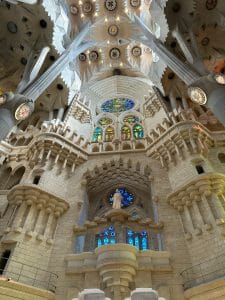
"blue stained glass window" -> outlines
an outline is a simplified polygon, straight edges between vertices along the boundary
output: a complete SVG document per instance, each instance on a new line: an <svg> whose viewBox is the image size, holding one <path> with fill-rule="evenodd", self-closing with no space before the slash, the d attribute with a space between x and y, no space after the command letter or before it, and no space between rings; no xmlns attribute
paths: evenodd
<svg viewBox="0 0 225 300"><path fill-rule="evenodd" d="M140 139L144 138L144 136L143 127L139 124L135 124L133 127L133 135L135 139Z"/></svg>
<svg viewBox="0 0 225 300"><path fill-rule="evenodd" d="M144 251L149 249L148 234L146 231L142 231L141 233L137 233L131 230L127 230L126 235L126 241L127 243L136 247L140 250Z"/></svg>
<svg viewBox="0 0 225 300"><path fill-rule="evenodd" d="M102 141L103 135L103 133L102 128L98 127L96 127L93 134L92 141L93 142L97 142Z"/></svg>
<svg viewBox="0 0 225 300"><path fill-rule="evenodd" d="M130 206L133 203L134 199L135 199L133 194L129 192L126 188L122 187L118 188L117 188L122 196L123 198L121 202L121 206L122 208ZM110 204L112 205L113 203L113 197L116 190L114 192L110 194L109 199Z"/></svg>
<svg viewBox="0 0 225 300"><path fill-rule="evenodd" d="M96 241L97 247L104 245L111 244L116 244L117 240L116 238L117 234L116 234L114 226L109 226L107 229L100 233L96 236Z"/></svg>
<svg viewBox="0 0 225 300"><path fill-rule="evenodd" d="M101 108L103 112L116 113L121 112L132 109L134 107L135 103L133 100L125 98L115 98L105 101L101 106Z"/></svg>

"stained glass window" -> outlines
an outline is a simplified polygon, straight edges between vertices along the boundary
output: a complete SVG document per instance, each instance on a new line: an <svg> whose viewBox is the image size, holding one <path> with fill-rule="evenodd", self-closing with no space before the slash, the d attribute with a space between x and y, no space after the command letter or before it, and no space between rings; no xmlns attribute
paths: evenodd
<svg viewBox="0 0 225 300"><path fill-rule="evenodd" d="M126 188L122 187L118 188L117 188L122 196L123 198L121 202L121 207L124 208L129 206L133 203L134 199L135 199L133 194L129 192ZM114 192L110 194L109 199L110 204L112 205L113 203L113 197L116 190L114 190Z"/></svg>
<svg viewBox="0 0 225 300"><path fill-rule="evenodd" d="M102 126L106 126L112 124L113 120L112 122L112 119L108 118L103 118L99 120L98 123L98 124Z"/></svg>
<svg viewBox="0 0 225 300"><path fill-rule="evenodd" d="M142 139L144 136L143 127L139 124L135 124L133 127L133 135L135 139Z"/></svg>
<svg viewBox="0 0 225 300"><path fill-rule="evenodd" d="M114 136L114 128L110 126L106 129L105 134L105 141L107 142L111 142L113 140Z"/></svg>
<svg viewBox="0 0 225 300"><path fill-rule="evenodd" d="M142 231L141 233L137 233L132 230L127 230L126 235L126 241L127 243L136 247L140 250L144 251L149 249L148 234L146 231Z"/></svg>
<svg viewBox="0 0 225 300"><path fill-rule="evenodd" d="M108 228L96 236L96 246L98 247L104 245L111 244L115 244L117 241L117 234L116 234L114 226L109 226Z"/></svg>
<svg viewBox="0 0 225 300"><path fill-rule="evenodd" d="M102 134L103 136L102 128L98 127L96 127L94 131L92 140L93 142L97 142L102 140Z"/></svg>
<svg viewBox="0 0 225 300"><path fill-rule="evenodd" d="M124 123L135 124L133 123L139 122L139 118L135 116L131 115L126 116L123 120Z"/></svg>
<svg viewBox="0 0 225 300"><path fill-rule="evenodd" d="M124 140L130 140L131 138L131 130L129 126L125 125L121 128L121 139Z"/></svg>
<svg viewBox="0 0 225 300"><path fill-rule="evenodd" d="M135 104L133 100L125 98L115 98L105 101L101 106L101 108L103 112L116 113L121 112L132 109L133 108Z"/></svg>

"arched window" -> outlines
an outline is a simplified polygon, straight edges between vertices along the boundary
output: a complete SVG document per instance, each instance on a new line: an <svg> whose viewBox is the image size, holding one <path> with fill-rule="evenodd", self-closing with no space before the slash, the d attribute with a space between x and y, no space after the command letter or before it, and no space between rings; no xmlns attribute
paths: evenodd
<svg viewBox="0 0 225 300"><path fill-rule="evenodd" d="M105 132L105 141L108 142L112 142L112 141L114 137L114 128L110 126L108 127L107 128Z"/></svg>
<svg viewBox="0 0 225 300"><path fill-rule="evenodd" d="M109 198L109 202L112 206L113 202L113 197L117 189L122 196L123 197L121 203L121 207L124 208L129 206L134 203L133 202L135 198L133 194L129 192L126 188L122 187L116 189L110 194Z"/></svg>
<svg viewBox="0 0 225 300"><path fill-rule="evenodd" d="M0 274L3 274L5 268L11 253L11 250L5 250L2 255L0 261Z"/></svg>
<svg viewBox="0 0 225 300"><path fill-rule="evenodd" d="M129 126L125 125L121 128L121 139L124 140L130 140L131 138L131 130Z"/></svg>
<svg viewBox="0 0 225 300"><path fill-rule="evenodd" d="M133 127L133 135L135 139L142 139L144 136L143 127L139 124L135 124Z"/></svg>
<svg viewBox="0 0 225 300"><path fill-rule="evenodd" d="M102 128L100 127L96 127L94 131L92 140L93 142L97 142L102 141L102 135L103 137Z"/></svg>
<svg viewBox="0 0 225 300"><path fill-rule="evenodd" d="M126 241L127 243L136 247L140 250L142 250L144 251L149 249L148 233L145 231L140 232L142 233L136 233L132 230L127 230L126 237Z"/></svg>
<svg viewBox="0 0 225 300"><path fill-rule="evenodd" d="M116 234L114 226L109 226L107 229L100 233L96 236L96 246L98 247L104 245L111 244L115 244L117 241L117 234Z"/></svg>

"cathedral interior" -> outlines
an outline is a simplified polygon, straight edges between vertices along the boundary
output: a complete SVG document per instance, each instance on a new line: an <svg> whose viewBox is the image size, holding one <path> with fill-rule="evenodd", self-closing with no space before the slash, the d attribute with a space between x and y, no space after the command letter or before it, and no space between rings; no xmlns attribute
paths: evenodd
<svg viewBox="0 0 225 300"><path fill-rule="evenodd" d="M225 38L225 0L0 0L0 300L125 300L225 300Z"/></svg>

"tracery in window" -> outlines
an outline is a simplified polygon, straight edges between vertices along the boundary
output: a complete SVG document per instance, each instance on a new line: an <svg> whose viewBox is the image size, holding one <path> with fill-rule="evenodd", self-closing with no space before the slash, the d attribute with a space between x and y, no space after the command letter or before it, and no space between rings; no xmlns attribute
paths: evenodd
<svg viewBox="0 0 225 300"><path fill-rule="evenodd" d="M112 206L113 202L113 197L117 189L119 191L123 198L121 202L121 208L124 208L129 206L134 203L133 202L135 198L133 194L129 192L126 188L122 187L120 187L116 189L110 194L109 198L109 202Z"/></svg>
<svg viewBox="0 0 225 300"><path fill-rule="evenodd" d="M113 120L112 122L112 119L108 118L101 118L98 122L98 124L102 126L106 126L112 124Z"/></svg>
<svg viewBox="0 0 225 300"><path fill-rule="evenodd" d="M96 236L96 246L98 247L104 245L111 244L115 244L117 241L117 234L116 234L114 226L109 226L107 229L100 233Z"/></svg>
<svg viewBox="0 0 225 300"><path fill-rule="evenodd" d="M129 126L125 125L121 128L121 139L124 140L130 140L131 138L131 130Z"/></svg>
<svg viewBox="0 0 225 300"><path fill-rule="evenodd" d="M133 123L139 122L139 118L137 116L131 115L126 116L123 120L124 123L135 124Z"/></svg>
<svg viewBox="0 0 225 300"><path fill-rule="evenodd" d="M140 250L142 250L144 251L149 249L148 233L145 231L140 232L142 233L137 233L132 230L127 230L126 237L126 241L127 243L136 247Z"/></svg>
<svg viewBox="0 0 225 300"><path fill-rule="evenodd" d="M143 127L139 124L135 124L133 127L133 135L135 139L142 139L144 136Z"/></svg>
<svg viewBox="0 0 225 300"><path fill-rule="evenodd" d="M102 141L103 131L102 133L102 128L98 127L96 127L94 131L92 140L93 142L97 142Z"/></svg>
<svg viewBox="0 0 225 300"><path fill-rule="evenodd" d="M106 101L101 105L101 109L103 112L116 113L126 111L131 109L134 107L135 103L133 100L125 98L115 98Z"/></svg>
<svg viewBox="0 0 225 300"><path fill-rule="evenodd" d="M111 142L113 139L115 135L114 128L110 126L108 127L107 128L105 132L105 141L107 142Z"/></svg>

